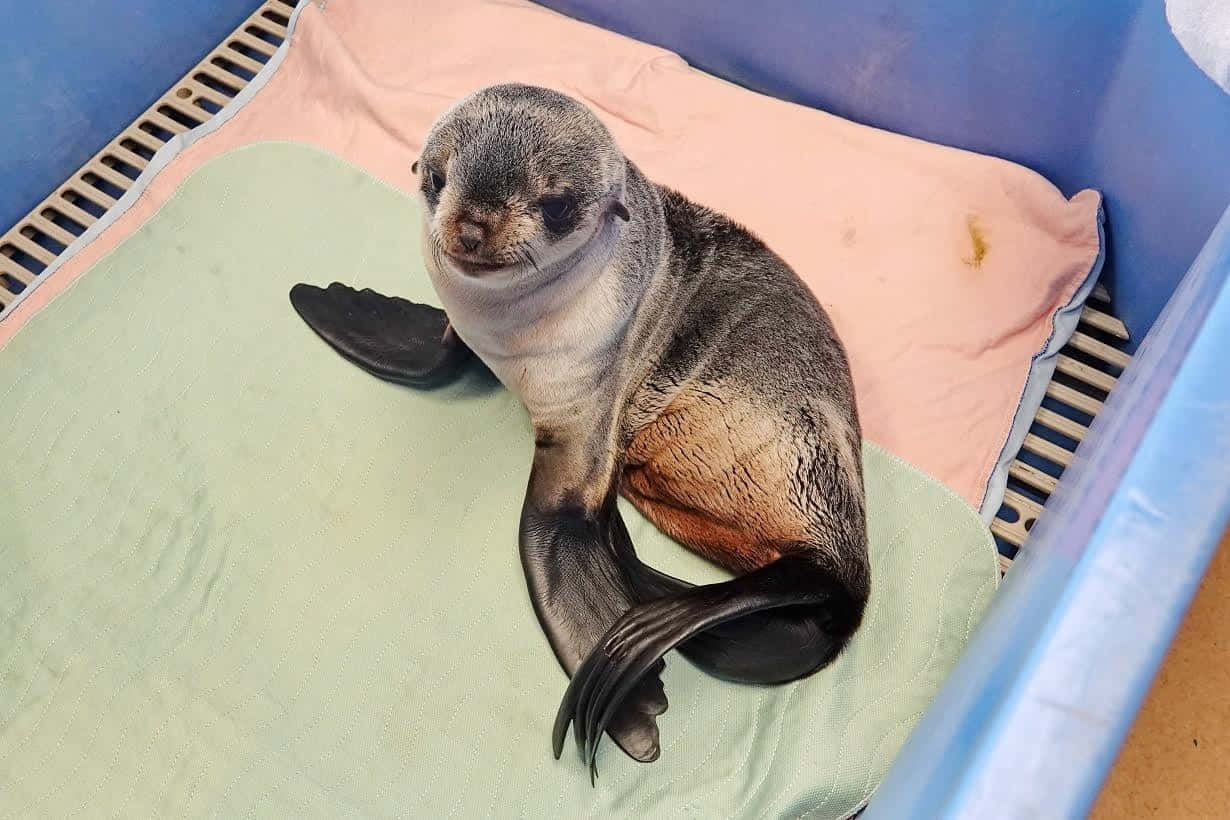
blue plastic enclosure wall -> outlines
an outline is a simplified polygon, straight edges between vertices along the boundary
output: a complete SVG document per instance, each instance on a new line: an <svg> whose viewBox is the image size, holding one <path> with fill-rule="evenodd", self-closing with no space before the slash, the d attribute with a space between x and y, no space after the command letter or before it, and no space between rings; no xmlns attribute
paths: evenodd
<svg viewBox="0 0 1230 820"><path fill-rule="evenodd" d="M867 812L868 817L1054 817L1079 815L1092 799L1230 514L1230 384L1224 360L1230 345L1230 215L1206 241L1230 196L1230 100L1189 63L1170 36L1158 0L961 0L832 2L783 0L767 6L736 0L619 0L551 0L546 4L682 53L693 64L750 87L893 130L1007 157L1039 170L1066 190L1094 186L1107 194L1114 296L1137 338L1150 326L1186 268L1192 269L1097 421L960 664L906 746ZM259 3L255 0L179 4L172 15L151 0L0 0L10 48L0 53L0 101L11 114L0 134L0 227L20 217L163 91ZM114 36L94 37L104 25Z"/></svg>
<svg viewBox="0 0 1230 820"><path fill-rule="evenodd" d="M791 0L757 3L740 0L543 0L543 4L584 20L675 51L697 67L762 92L890 130L1007 158L1039 171L1069 194L1088 186L1105 193L1110 249L1104 274L1114 297L1116 310L1137 340L1147 330L1230 201L1230 98L1193 65L1170 34L1160 0L861 0L854 2Z"/></svg>
<svg viewBox="0 0 1230 820"><path fill-rule="evenodd" d="M5 112L0 133L0 234L16 223L151 104L260 5L261 0L212 0L169 4L164 0L0 0L0 20L6 43L0 51L0 111Z"/></svg>

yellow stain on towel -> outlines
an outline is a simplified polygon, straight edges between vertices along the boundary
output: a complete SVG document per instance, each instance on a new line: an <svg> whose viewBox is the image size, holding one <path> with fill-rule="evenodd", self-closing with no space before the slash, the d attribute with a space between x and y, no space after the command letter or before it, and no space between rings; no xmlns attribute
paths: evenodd
<svg viewBox="0 0 1230 820"><path fill-rule="evenodd" d="M971 256L963 256L962 261L968 266L979 270L990 248L983 228L979 225L976 216L970 215L967 219L967 228L973 251Z"/></svg>

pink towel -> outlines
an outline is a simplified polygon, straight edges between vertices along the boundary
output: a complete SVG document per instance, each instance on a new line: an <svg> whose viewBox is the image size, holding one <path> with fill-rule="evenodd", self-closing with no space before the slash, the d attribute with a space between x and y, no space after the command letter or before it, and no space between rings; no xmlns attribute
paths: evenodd
<svg viewBox="0 0 1230 820"><path fill-rule="evenodd" d="M988 481L1012 428L1034 357L1049 343L1056 311L1068 304L1100 259L1099 194L1085 190L1068 200L1041 175L1005 161L902 137L748 91L692 69L674 54L571 19L521 0L454 0L408 4L398 0L330 0L325 11L310 3L300 14L288 55L266 86L222 127L183 150L148 186L134 205L0 323L0 345L29 316L142 224L195 168L218 154L258 140L289 139L323 146L403 190L414 184L409 170L431 121L458 97L489 83L518 81L554 87L587 102L607 123L628 155L651 177L748 225L791 264L829 311L850 352L865 435L946 483L977 508L985 505Z"/></svg>

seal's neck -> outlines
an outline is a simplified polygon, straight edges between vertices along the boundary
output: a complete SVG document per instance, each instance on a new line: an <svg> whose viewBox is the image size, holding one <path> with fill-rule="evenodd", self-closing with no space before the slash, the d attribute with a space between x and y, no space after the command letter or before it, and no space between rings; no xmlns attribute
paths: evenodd
<svg viewBox="0 0 1230 820"><path fill-rule="evenodd" d="M607 214L596 227L590 237L571 252L537 271L512 270L494 277L468 277L446 270L430 270L437 292L458 335L510 389L518 393L534 417L573 412L570 408L580 400L592 404L593 395L619 348L639 294L638 273L626 271L621 263L622 220Z"/></svg>

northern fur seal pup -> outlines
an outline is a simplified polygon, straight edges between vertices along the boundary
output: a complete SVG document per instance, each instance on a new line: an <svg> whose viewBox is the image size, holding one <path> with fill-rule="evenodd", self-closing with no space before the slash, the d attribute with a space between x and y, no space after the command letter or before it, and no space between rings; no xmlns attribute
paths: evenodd
<svg viewBox="0 0 1230 820"><path fill-rule="evenodd" d="M522 84L483 88L451 108L433 125L415 167L424 211L425 263L445 311L333 283L328 289L297 284L290 299L304 320L342 355L381 378L416 386L439 385L460 373L472 352L524 401L536 432L536 448L520 525L520 551L533 605L558 660L572 677L556 720L552 743L558 758L570 721L592 776L598 741L604 730L633 758L648 762L660 754L655 716L668 706L659 677L663 655L674 647L700 667L725 680L773 684L806 676L832 661L859 625L870 588L859 427L846 355L824 311L788 266L742 226L646 179L589 109L563 94ZM695 586L660 573L638 561L615 502L619 491L670 537L741 575L723 583Z"/></svg>

